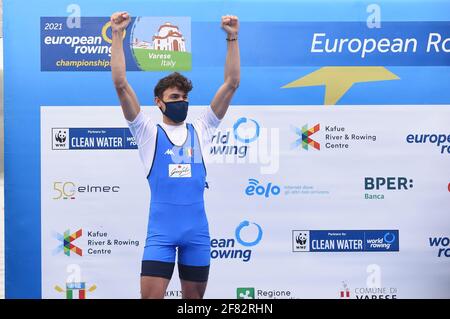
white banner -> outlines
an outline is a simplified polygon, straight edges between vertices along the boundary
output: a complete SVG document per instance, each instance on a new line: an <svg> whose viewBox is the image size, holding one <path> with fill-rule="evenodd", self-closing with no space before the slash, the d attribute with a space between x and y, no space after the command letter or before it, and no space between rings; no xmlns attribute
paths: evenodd
<svg viewBox="0 0 450 319"><path fill-rule="evenodd" d="M211 272L205 298L450 298L450 258L449 242L450 172L450 108L435 106L343 106L336 107L256 106L231 106L209 147L202 151L207 159L208 187L204 192L211 236ZM140 264L145 243L150 195L146 174L120 109L116 107L41 107L42 298L139 298ZM178 274L175 269L167 294L168 298L181 298ZM191 106L188 120L194 120L205 107ZM162 113L155 107L143 107L158 122Z"/></svg>

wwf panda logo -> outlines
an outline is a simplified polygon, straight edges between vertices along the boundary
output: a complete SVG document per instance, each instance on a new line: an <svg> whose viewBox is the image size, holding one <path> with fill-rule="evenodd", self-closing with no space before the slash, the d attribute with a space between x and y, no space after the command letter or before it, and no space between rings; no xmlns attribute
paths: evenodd
<svg viewBox="0 0 450 319"><path fill-rule="evenodd" d="M56 131L55 137L56 141L60 143L64 143L66 140L66 132L61 130L60 129L57 133Z"/></svg>
<svg viewBox="0 0 450 319"><path fill-rule="evenodd" d="M297 244L301 246L305 246L307 242L307 235L304 233L299 233L296 237L295 239Z"/></svg>

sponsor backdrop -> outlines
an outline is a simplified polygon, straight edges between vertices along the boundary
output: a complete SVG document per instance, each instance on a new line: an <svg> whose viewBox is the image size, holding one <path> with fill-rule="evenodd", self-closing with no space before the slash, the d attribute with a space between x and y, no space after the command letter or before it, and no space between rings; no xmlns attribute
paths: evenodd
<svg viewBox="0 0 450 319"><path fill-rule="evenodd" d="M450 3L446 1L378 1L376 5L369 1L132 1L80 0L76 3L46 0L34 5L26 1L4 1L5 53L5 85L6 297L11 298L139 298L140 264L145 241L150 195L145 171L117 101L110 74L111 14L116 11L128 10L133 17L124 38L128 79L138 94L144 111L159 122L161 114L153 104L152 88L160 77L179 70L195 83L190 98L189 122L201 114L222 82L226 48L225 34L220 29L220 15L231 13L240 16L241 85L226 116L204 152L208 173L205 197L210 230L212 264L206 298L339 298L343 299L422 298L450 298L450 93L448 81L450 73ZM181 298L177 270L165 297Z"/></svg>

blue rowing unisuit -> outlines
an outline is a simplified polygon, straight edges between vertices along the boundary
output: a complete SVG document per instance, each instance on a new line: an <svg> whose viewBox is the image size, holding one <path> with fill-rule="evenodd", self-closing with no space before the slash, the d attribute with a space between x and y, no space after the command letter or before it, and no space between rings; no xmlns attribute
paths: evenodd
<svg viewBox="0 0 450 319"><path fill-rule="evenodd" d="M143 260L149 260L175 263L176 250L178 246L178 262L183 265L194 266L208 266L210 262L210 240L208 223L205 211L203 194L205 189L206 171L200 147L198 136L192 124L187 124L188 133L185 143L180 146L176 146L171 142L163 128L158 124L155 152L152 167L147 178L150 186L151 196L148 231Z"/></svg>

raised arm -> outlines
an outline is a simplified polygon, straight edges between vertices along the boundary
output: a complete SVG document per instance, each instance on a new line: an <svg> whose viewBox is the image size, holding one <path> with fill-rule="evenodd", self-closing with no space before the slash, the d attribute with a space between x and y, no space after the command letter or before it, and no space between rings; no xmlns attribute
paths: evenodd
<svg viewBox="0 0 450 319"><path fill-rule="evenodd" d="M123 47L123 41L125 30L129 24L131 19L128 13L124 12L116 12L111 17L112 38L111 61L111 65L113 82L120 101L124 117L129 121L133 121L140 112L140 105L137 97L134 91L127 81L126 76L126 68L125 57Z"/></svg>
<svg viewBox="0 0 450 319"><path fill-rule="evenodd" d="M238 18L239 17L227 15L222 17L222 27L227 34L227 53L225 67L224 82L216 93L211 103L211 107L218 118L222 119L225 115L235 92L239 86L240 80L240 58L238 40L239 23Z"/></svg>

